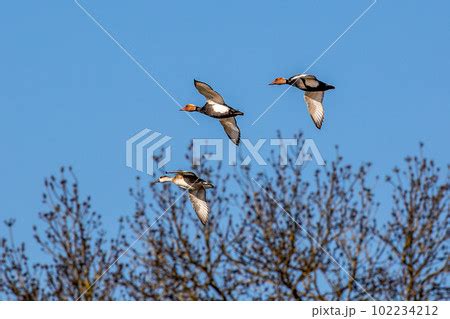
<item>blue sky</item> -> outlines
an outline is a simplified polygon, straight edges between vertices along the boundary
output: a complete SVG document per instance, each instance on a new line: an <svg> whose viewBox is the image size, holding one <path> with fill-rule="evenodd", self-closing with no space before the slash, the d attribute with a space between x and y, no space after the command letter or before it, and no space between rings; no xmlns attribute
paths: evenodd
<svg viewBox="0 0 450 319"><path fill-rule="evenodd" d="M339 143L341 152L350 163L374 162L373 174L383 175L406 155L417 153L419 140L425 142L427 154L444 167L448 162L450 153L449 142L450 97L448 79L450 68L449 1L380 1L308 71L337 88L325 96L326 118L323 129L319 131L314 127L303 103L302 91L291 90L264 116L252 127L253 122L285 89L266 85L277 76L290 76L303 71L370 5L371 0L335 1L230 1L213 4L209 1L143 1L79 0L83 6L182 104L193 103L202 105L203 99L193 87L193 78L207 82L224 95L226 102L246 113L239 120L243 137L253 140L273 137L279 128L287 138L301 129L307 138L313 138L326 160L334 159L334 146ZM17 238L30 239L31 225L37 222L37 212L42 209L41 198L44 177L56 172L60 165L72 165L81 181L82 192L93 195L93 206L103 214L108 228L114 231L118 216L130 213L134 205L127 193L137 172L125 166L125 140L145 127L171 136L175 163L181 161L191 138L219 138L225 135L218 124L200 114L193 114L200 126L177 110L178 106L103 33L73 1L44 1L10 1L3 3L0 12L2 46L0 81L0 218L17 218Z"/></svg>

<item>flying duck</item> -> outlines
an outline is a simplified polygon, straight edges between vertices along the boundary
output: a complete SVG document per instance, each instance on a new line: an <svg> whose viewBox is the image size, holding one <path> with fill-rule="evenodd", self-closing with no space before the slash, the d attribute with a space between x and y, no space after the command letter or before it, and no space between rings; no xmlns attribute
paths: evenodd
<svg viewBox="0 0 450 319"><path fill-rule="evenodd" d="M190 171L177 170L177 171L166 172L166 174L176 174L173 176L161 176L156 182L162 183L167 182L171 182L183 189L188 191L190 200L194 209L203 225L205 225L208 219L209 211L209 206L206 200L206 189L210 188L214 188L214 185L200 178L194 173Z"/></svg>
<svg viewBox="0 0 450 319"><path fill-rule="evenodd" d="M206 103L202 108L193 104L188 104L180 111L195 112L199 112L211 117L218 119L224 128L225 132L234 144L239 145L240 139L240 130L234 117L245 114L227 105L222 96L211 88L208 84L194 79L194 84L200 94L202 94L206 99Z"/></svg>
<svg viewBox="0 0 450 319"><path fill-rule="evenodd" d="M319 130L322 125L324 117L324 111L322 102L324 97L324 92L331 89L335 89L335 87L331 85L325 83L319 80L313 75L304 74L300 74L291 77L287 79L281 77L274 80L270 85L280 85L287 84L298 88L305 91L304 98L308 108L308 110L314 123Z"/></svg>

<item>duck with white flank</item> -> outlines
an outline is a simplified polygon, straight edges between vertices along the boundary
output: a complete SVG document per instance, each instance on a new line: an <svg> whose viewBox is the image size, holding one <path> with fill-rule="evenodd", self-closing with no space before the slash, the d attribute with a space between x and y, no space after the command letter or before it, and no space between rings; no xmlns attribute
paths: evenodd
<svg viewBox="0 0 450 319"><path fill-rule="evenodd" d="M205 225L208 219L209 211L210 211L208 203L206 201L206 189L210 188L214 188L214 185L200 178L193 172L187 171L177 170L179 171L166 172L166 174L176 174L173 176L161 176L156 182L164 183L165 182L171 182L183 189L188 191L190 200L194 209L203 225Z"/></svg>
<svg viewBox="0 0 450 319"><path fill-rule="evenodd" d="M281 85L286 84L297 87L305 92L304 98L308 108L308 110L314 123L319 130L322 125L324 117L324 113L323 106L322 102L324 97L324 92L331 89L335 89L335 87L331 85L325 83L319 80L313 75L304 74L300 74L291 77L287 79L283 78L277 78L269 85Z"/></svg>
<svg viewBox="0 0 450 319"><path fill-rule="evenodd" d="M180 111L195 112L199 112L211 117L218 119L224 128L225 132L235 145L239 145L240 139L240 130L234 117L245 114L227 105L221 95L215 91L207 84L200 81L194 80L194 84L200 94L202 94L206 99L206 103L203 107L199 107L193 104L188 104Z"/></svg>

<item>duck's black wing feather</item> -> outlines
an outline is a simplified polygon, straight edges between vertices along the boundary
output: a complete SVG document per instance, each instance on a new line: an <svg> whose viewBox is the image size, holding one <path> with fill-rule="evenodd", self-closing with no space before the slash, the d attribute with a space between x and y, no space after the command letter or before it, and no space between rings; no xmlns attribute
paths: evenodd
<svg viewBox="0 0 450 319"><path fill-rule="evenodd" d="M230 117L228 118L220 119L220 123L221 123L227 135L235 145L239 145L240 141L240 130L237 124L236 118L234 117Z"/></svg>

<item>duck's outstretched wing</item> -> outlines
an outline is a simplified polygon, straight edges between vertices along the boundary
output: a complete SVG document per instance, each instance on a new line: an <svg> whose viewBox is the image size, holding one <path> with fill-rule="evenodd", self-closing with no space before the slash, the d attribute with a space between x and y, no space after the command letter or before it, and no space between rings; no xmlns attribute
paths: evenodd
<svg viewBox="0 0 450 319"><path fill-rule="evenodd" d="M320 129L322 125L324 118L324 111L322 101L323 101L324 93L323 91L318 91L314 92L305 92L304 97L306 103L308 108L308 110L314 123L318 129Z"/></svg>
<svg viewBox="0 0 450 319"><path fill-rule="evenodd" d="M232 141L235 145L239 145L240 139L240 130L237 124L236 118L234 117L230 117L228 118L220 119L220 122L224 128L225 131L227 135Z"/></svg>
<svg viewBox="0 0 450 319"><path fill-rule="evenodd" d="M198 217L202 223L204 225L205 225L208 219L209 213L209 206L207 202L206 201L206 192L204 188L200 186L200 188L193 190L189 191L189 197L193 207Z"/></svg>
<svg viewBox="0 0 450 319"><path fill-rule="evenodd" d="M206 99L225 106L225 102L222 96L211 88L208 84L205 83L194 79L194 84L200 94L202 94Z"/></svg>

